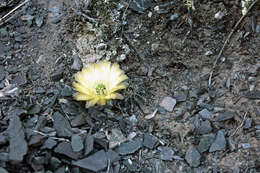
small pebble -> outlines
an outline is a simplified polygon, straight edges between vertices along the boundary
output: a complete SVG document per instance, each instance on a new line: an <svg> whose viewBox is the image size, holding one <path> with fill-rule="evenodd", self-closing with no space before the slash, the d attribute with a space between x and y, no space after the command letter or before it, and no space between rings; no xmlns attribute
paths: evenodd
<svg viewBox="0 0 260 173"><path fill-rule="evenodd" d="M175 106L177 101L175 101L177 100L171 97L164 97L162 101L159 106L163 107L166 111L171 112L172 112Z"/></svg>
<svg viewBox="0 0 260 173"><path fill-rule="evenodd" d="M242 144L241 144L243 149L247 149L251 148L251 145L248 143L244 143Z"/></svg>

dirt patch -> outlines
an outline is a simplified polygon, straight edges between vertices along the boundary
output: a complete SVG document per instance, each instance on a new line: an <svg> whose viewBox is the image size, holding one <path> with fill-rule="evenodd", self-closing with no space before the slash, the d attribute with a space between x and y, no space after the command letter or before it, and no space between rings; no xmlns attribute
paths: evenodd
<svg viewBox="0 0 260 173"><path fill-rule="evenodd" d="M150 1L136 0L128 2L122 1L69 1L65 0L49 1L30 1L14 13L15 17L0 26L0 119L1 126L0 130L1 160L4 164L3 168L10 172L29 172L42 171L99 172L112 170L114 172L259 172L260 152L260 100L259 88L260 70L260 53L258 49L260 42L259 3L252 9L234 34L218 63L212 79L212 85L209 86L209 77L215 60L225 40L241 16L241 6L239 1L222 2L218 1L201 1L195 4L195 11L189 11L182 1ZM85 109L85 103L75 101L72 96L74 92L72 87L73 75L84 66L100 60L107 60L119 63L129 78L129 86L122 93L126 99L119 101L113 101L110 105ZM22 2L13 1L9 3L0 3L1 17ZM22 144L18 150L14 147L16 140ZM109 148L111 142L119 144L115 147ZM16 131L22 133L15 139L14 135ZM169 98L162 104L164 97ZM154 116L146 116L154 112ZM14 123L20 124L17 128Z"/></svg>

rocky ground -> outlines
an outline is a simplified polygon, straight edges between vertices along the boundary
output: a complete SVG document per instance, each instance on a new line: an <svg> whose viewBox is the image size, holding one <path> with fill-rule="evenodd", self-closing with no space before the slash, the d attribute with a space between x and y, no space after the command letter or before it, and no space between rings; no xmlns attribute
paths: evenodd
<svg viewBox="0 0 260 173"><path fill-rule="evenodd" d="M209 86L209 78L214 62L228 35L242 15L240 1L210 1L204 0L196 1L194 10L188 10L181 0L174 1L160 0L100 1L92 0L37 0L22 1L16 0L0 1L0 48L0 173L82 173L125 173L133 172L150 173L179 173L234 172L253 173L260 172L260 27L260 2L253 7L234 33L218 62ZM121 93L126 98L103 107L85 108L85 103L75 101L72 96L75 91L72 89L73 75L87 64L103 59L118 62L129 78L129 87ZM2 17L23 2L25 3L6 18Z"/></svg>

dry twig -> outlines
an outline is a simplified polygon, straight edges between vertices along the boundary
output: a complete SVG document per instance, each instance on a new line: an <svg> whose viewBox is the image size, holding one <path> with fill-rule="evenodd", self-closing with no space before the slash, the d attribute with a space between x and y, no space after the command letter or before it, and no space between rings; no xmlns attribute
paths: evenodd
<svg viewBox="0 0 260 173"><path fill-rule="evenodd" d="M243 126L248 112L246 112L240 125L239 125L231 136L234 136L240 128L244 127Z"/></svg>
<svg viewBox="0 0 260 173"><path fill-rule="evenodd" d="M69 140L64 138L60 138L54 137L39 131L35 130L32 131L40 135L45 136L46 136L55 140L62 141L71 142Z"/></svg>
<svg viewBox="0 0 260 173"><path fill-rule="evenodd" d="M1 18L0 19L0 26L7 22L8 21L12 18L12 16L6 20L4 22L4 19L11 15L13 13L18 9L24 5L31 0L25 0L25 1L17 6L5 15Z"/></svg>
<svg viewBox="0 0 260 173"><path fill-rule="evenodd" d="M208 83L209 86L211 86L211 84L213 73L216 67L216 65L224 50L224 49L228 43L230 39L233 34L237 29L240 24L247 15L248 13L258 1L259 0L255 0L249 7L245 15L242 15L241 17L232 30L229 34L228 37L225 41L213 65L213 67L211 71Z"/></svg>

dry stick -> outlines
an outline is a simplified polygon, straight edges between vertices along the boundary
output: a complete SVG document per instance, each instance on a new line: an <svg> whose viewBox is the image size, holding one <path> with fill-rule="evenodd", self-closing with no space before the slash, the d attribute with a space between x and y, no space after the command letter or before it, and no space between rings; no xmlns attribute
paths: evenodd
<svg viewBox="0 0 260 173"><path fill-rule="evenodd" d="M242 16L236 24L228 36L229 37L225 40L224 44L221 49L213 65L212 71L211 71L208 83L209 87L211 84L211 82L214 70L218 61L222 54L224 50L224 49L229 41L234 32L238 27L242 21L246 16L248 13L258 1L259 0L255 0L249 7L245 15Z"/></svg>
<svg viewBox="0 0 260 173"><path fill-rule="evenodd" d="M248 112L247 111L244 115L243 119L240 125L239 125L231 136L234 136L240 128L244 127L243 126Z"/></svg>
<svg viewBox="0 0 260 173"><path fill-rule="evenodd" d="M62 141L71 142L69 140L64 138L60 138L54 137L39 131L35 130L32 131L36 133L37 133L43 136L46 136L55 140Z"/></svg>
<svg viewBox="0 0 260 173"><path fill-rule="evenodd" d="M4 24L6 22L1 22L11 14L24 5L31 0L25 0L25 1L17 6L5 15L1 18L0 19L0 25Z"/></svg>

